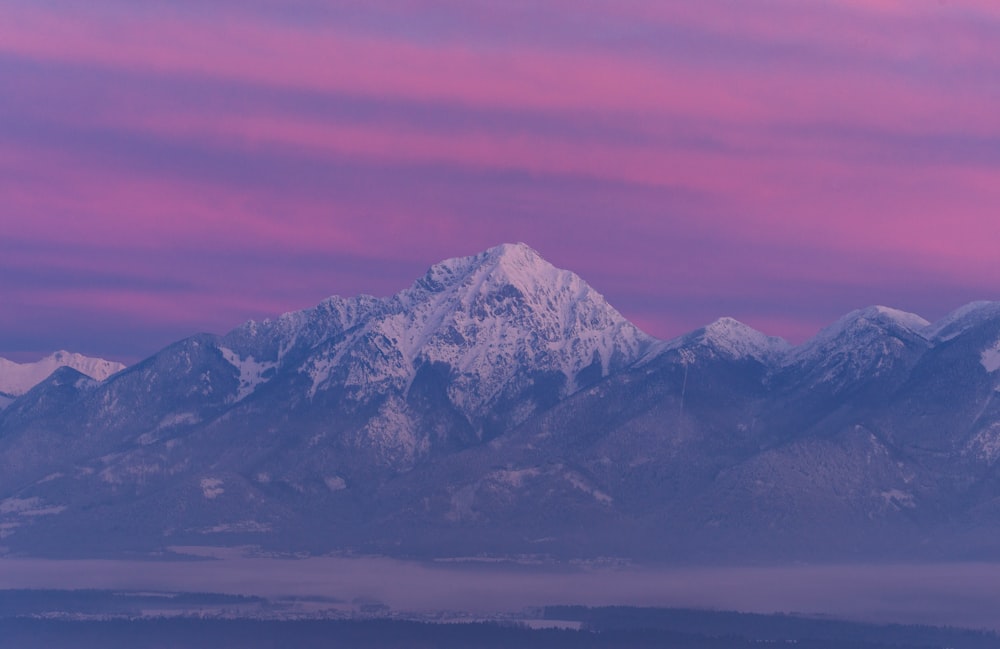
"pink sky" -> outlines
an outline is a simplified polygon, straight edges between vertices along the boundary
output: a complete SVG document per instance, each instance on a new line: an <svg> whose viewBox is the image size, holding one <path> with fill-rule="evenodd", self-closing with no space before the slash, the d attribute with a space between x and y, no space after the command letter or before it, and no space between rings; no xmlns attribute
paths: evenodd
<svg viewBox="0 0 1000 649"><path fill-rule="evenodd" d="M0 5L0 344L0 356L27 359L62 347L131 362L198 330L223 332L245 320L311 306L327 295L390 294L408 285L432 263L508 241L526 241L553 263L578 272L628 317L654 335L671 338L726 314L797 343L848 310L879 302L935 318L969 300L1000 298L1000 90L1000 9L986 1L794 0L443 1L278 0L38 2L11 0Z"/></svg>

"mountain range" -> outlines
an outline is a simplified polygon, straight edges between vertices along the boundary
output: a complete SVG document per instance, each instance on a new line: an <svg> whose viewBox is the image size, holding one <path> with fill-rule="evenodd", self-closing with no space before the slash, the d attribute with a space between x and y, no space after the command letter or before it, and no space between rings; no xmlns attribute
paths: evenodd
<svg viewBox="0 0 1000 649"><path fill-rule="evenodd" d="M140 363L105 376L62 366L0 410L0 542L8 553L61 556L159 552L183 545L251 545L278 552L355 552L427 557L504 556L583 558L611 556L674 562L869 559L996 558L1000 553L1000 302L970 303L936 323L884 306L853 311L797 347L726 317L672 341L659 341L638 330L574 273L554 268L524 244L509 244L435 265L411 287L392 297L329 298L313 308L243 325L222 336L201 334L179 341Z"/></svg>

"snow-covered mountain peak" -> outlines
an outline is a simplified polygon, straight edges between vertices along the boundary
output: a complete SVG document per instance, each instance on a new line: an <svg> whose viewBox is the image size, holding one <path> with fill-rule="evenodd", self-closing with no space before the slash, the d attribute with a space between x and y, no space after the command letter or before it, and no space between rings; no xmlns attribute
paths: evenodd
<svg viewBox="0 0 1000 649"><path fill-rule="evenodd" d="M422 279L417 281L411 290L436 293L465 287L481 291L509 285L523 292L532 292L541 285L550 284L561 276L577 277L569 271L559 270L546 261L534 250L524 243L502 244L475 255L449 259L433 265Z"/></svg>
<svg viewBox="0 0 1000 649"><path fill-rule="evenodd" d="M782 338L769 336L731 317L723 317L704 327L700 336L702 340L738 359L747 358L753 358L763 362L779 358L791 349L790 344Z"/></svg>
<svg viewBox="0 0 1000 649"><path fill-rule="evenodd" d="M833 348L852 346L873 338L887 336L923 337L923 332L930 323L918 315L883 306L871 306L850 312L822 330L813 338L795 349L789 360L797 360L817 354L826 354Z"/></svg>
<svg viewBox="0 0 1000 649"><path fill-rule="evenodd" d="M975 301L958 308L941 319L927 326L923 331L924 336L931 340L940 341L946 341L956 337L971 328L991 319L1000 319L1000 301Z"/></svg>
<svg viewBox="0 0 1000 649"><path fill-rule="evenodd" d="M702 346L735 360L753 359L766 364L778 361L791 349L791 345L782 338L769 336L731 317L722 317L704 327L675 339L662 343L660 352L696 346Z"/></svg>
<svg viewBox="0 0 1000 649"><path fill-rule="evenodd" d="M98 358L89 357L76 353L60 350L38 361L30 363L17 363L0 357L0 392L15 396L22 395L49 376L60 367L69 367L98 381L102 381L113 374L125 368L123 364Z"/></svg>
<svg viewBox="0 0 1000 649"><path fill-rule="evenodd" d="M928 325L927 321L917 315L882 306L872 306L851 312L819 332L815 337L793 350L786 356L785 367L809 368L816 383L828 383L836 385L849 385L859 380L866 380L883 376L902 366L929 346L922 332Z"/></svg>
<svg viewBox="0 0 1000 649"><path fill-rule="evenodd" d="M347 378L347 385L363 390L388 383L405 387L412 380L417 368L426 362L447 364L455 378L449 391L467 412L473 412L503 392L514 378L527 372L562 372L567 378L567 387L572 390L577 374L594 366L601 375L636 360L653 341L623 317L575 273L555 268L526 244L503 244L473 256L449 259L432 266L413 286L388 299L335 350L305 370L314 380L314 391L326 382L330 371L348 361L352 367L364 368Z"/></svg>
<svg viewBox="0 0 1000 649"><path fill-rule="evenodd" d="M862 330L873 329L890 332L904 331L916 334L920 334L930 323L921 316L890 307L876 305L852 311L819 332L814 340L820 341L837 337Z"/></svg>

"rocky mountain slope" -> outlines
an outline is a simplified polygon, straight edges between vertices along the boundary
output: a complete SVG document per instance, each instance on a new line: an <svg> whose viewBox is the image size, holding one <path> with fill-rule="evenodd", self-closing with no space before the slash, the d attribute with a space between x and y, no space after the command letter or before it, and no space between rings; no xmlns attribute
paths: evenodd
<svg viewBox="0 0 1000 649"><path fill-rule="evenodd" d="M1000 552L1000 486L996 469L1000 451L1000 303L974 303L935 323L881 306L852 312L797 348L727 317L672 341L653 340L628 322L578 276L550 265L520 243L435 265L411 287L392 297L331 298L311 309L241 326L226 335L190 337L101 382L62 367L0 412L0 544L15 552L56 555L154 551L185 544L251 544L278 551L349 551L439 556L532 554L563 557L616 555L674 561L766 559L996 557Z"/></svg>

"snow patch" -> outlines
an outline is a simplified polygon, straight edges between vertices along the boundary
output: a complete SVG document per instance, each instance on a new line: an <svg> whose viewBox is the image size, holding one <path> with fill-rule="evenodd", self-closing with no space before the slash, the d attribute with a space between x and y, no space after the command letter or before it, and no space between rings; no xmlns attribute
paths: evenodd
<svg viewBox="0 0 1000 649"><path fill-rule="evenodd" d="M19 512L19 516L40 516L55 515L61 513L67 509L67 507L63 505L56 505L52 506L44 507Z"/></svg>
<svg viewBox="0 0 1000 649"><path fill-rule="evenodd" d="M609 505L614 501L609 495L590 485L580 476L573 472L566 472L563 476L573 487L590 495L597 501L602 504Z"/></svg>
<svg viewBox="0 0 1000 649"><path fill-rule="evenodd" d="M251 354L244 359L237 353L230 349L220 346L219 349L225 360L239 371L239 385L235 401L241 401L255 391L258 386L270 380L277 363L272 361L257 361Z"/></svg>
<svg viewBox="0 0 1000 649"><path fill-rule="evenodd" d="M200 423L201 419L195 413L189 412L184 412L180 413L173 413L165 417L160 421L155 430L160 430L182 425L192 425Z"/></svg>
<svg viewBox="0 0 1000 649"><path fill-rule="evenodd" d="M270 524L262 523L251 520L245 520L232 523L225 523L206 528L200 530L201 533L209 534L222 533L264 533L271 532L273 528Z"/></svg>
<svg viewBox="0 0 1000 649"><path fill-rule="evenodd" d="M204 498L211 500L224 493L224 489L222 488L223 482L221 479L213 478L204 478L200 480L200 485Z"/></svg>
<svg viewBox="0 0 1000 649"><path fill-rule="evenodd" d="M24 511L38 507L42 502L41 498L36 497L26 498L21 498L11 497L0 502L0 514L19 514Z"/></svg>
<svg viewBox="0 0 1000 649"><path fill-rule="evenodd" d="M518 488L522 487L527 479L537 477L542 472L537 468L525 468L527 469L507 470L501 470L492 472L488 477L499 483L507 485L514 488Z"/></svg>
<svg viewBox="0 0 1000 649"><path fill-rule="evenodd" d="M324 478L324 482L329 490L332 492L340 491L346 489L346 482L341 476L328 476Z"/></svg>
<svg viewBox="0 0 1000 649"><path fill-rule="evenodd" d="M337 359L324 358L313 359L303 371L309 376L312 382L307 394L310 399L314 397L320 386L325 382L329 380L332 370L337 365Z"/></svg>
<svg viewBox="0 0 1000 649"><path fill-rule="evenodd" d="M981 352L981 363L988 373L992 373L1000 370L1000 340Z"/></svg>
<svg viewBox="0 0 1000 649"><path fill-rule="evenodd" d="M967 451L972 452L980 459L992 465L1000 456L1000 422L995 422L989 428L979 431L970 441L967 447Z"/></svg>
<svg viewBox="0 0 1000 649"><path fill-rule="evenodd" d="M0 501L0 514L12 514L18 516L29 516L27 517L53 515L58 514L66 510L66 506L60 505L54 505L44 506L44 502L41 498L35 497L29 498L10 498Z"/></svg>
<svg viewBox="0 0 1000 649"><path fill-rule="evenodd" d="M897 489L891 489L880 493L885 505L894 507L898 509L907 508L912 508L916 507L913 494Z"/></svg>
<svg viewBox="0 0 1000 649"><path fill-rule="evenodd" d="M189 463L188 458L174 465L168 466L155 460L146 461L136 452L130 456L107 467L98 474L103 482L114 485L130 483L142 485L151 477L159 475L175 475L186 469Z"/></svg>

